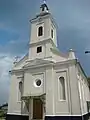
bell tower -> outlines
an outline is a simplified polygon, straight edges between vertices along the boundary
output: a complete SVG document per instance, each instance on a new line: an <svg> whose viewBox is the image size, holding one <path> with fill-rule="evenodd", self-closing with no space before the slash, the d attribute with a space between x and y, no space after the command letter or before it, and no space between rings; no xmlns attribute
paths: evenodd
<svg viewBox="0 0 90 120"><path fill-rule="evenodd" d="M52 16L47 5L45 1L44 0L43 4L41 4L40 8L40 12L37 16L36 14L36 17L30 20L31 24L31 29L30 44L29 55L29 59L42 58L50 57L51 55L50 48L52 48L54 46L58 47L57 46L56 29L56 25Z"/></svg>

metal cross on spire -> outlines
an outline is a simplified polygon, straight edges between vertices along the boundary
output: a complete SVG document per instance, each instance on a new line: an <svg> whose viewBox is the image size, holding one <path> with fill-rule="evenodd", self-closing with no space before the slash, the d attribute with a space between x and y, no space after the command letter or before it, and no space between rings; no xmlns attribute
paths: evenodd
<svg viewBox="0 0 90 120"><path fill-rule="evenodd" d="M42 7L40 7L42 12L48 12L49 8L48 10L48 7L46 3L46 0L43 0L43 4L40 6Z"/></svg>

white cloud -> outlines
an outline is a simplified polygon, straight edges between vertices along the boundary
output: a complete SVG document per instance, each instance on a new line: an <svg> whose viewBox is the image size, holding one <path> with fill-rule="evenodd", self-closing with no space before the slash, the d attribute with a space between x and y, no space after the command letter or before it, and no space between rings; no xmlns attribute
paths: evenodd
<svg viewBox="0 0 90 120"><path fill-rule="evenodd" d="M9 72L12 68L14 60L15 60L15 56L13 54L13 56L10 54L8 54L0 53L0 104L4 104L4 103L8 102L9 94L10 85L10 81L11 81Z"/></svg>
<svg viewBox="0 0 90 120"><path fill-rule="evenodd" d="M10 55L4 55L0 54L0 104L4 104L3 103L8 101L9 93L10 80L9 71L11 69L13 61L13 57Z"/></svg>

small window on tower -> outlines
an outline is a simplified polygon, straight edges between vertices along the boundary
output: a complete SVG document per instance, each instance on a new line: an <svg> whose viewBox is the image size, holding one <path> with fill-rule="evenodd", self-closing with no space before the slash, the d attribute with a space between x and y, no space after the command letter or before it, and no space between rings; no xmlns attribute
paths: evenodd
<svg viewBox="0 0 90 120"><path fill-rule="evenodd" d="M42 8L42 11L44 11L44 8Z"/></svg>
<svg viewBox="0 0 90 120"><path fill-rule="evenodd" d="M42 36L43 34L43 27L41 25L38 29L38 36Z"/></svg>
<svg viewBox="0 0 90 120"><path fill-rule="evenodd" d="M51 31L51 36L53 39L53 28Z"/></svg>
<svg viewBox="0 0 90 120"><path fill-rule="evenodd" d="M42 51L42 47L40 46L41 47L37 47L37 53L43 52Z"/></svg>

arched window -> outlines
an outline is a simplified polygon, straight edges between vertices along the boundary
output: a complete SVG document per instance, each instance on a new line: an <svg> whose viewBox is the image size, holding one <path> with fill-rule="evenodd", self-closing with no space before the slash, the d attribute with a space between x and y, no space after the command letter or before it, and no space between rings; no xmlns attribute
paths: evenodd
<svg viewBox="0 0 90 120"><path fill-rule="evenodd" d="M51 36L53 39L53 29L51 29Z"/></svg>
<svg viewBox="0 0 90 120"><path fill-rule="evenodd" d="M38 29L38 36L42 36L43 34L43 27L41 25Z"/></svg>
<svg viewBox="0 0 90 120"><path fill-rule="evenodd" d="M65 87L65 81L64 77L60 77L59 79L60 89L60 100L66 100Z"/></svg>
<svg viewBox="0 0 90 120"><path fill-rule="evenodd" d="M21 101L22 93L22 81L19 82L19 87L18 96L18 100Z"/></svg>

